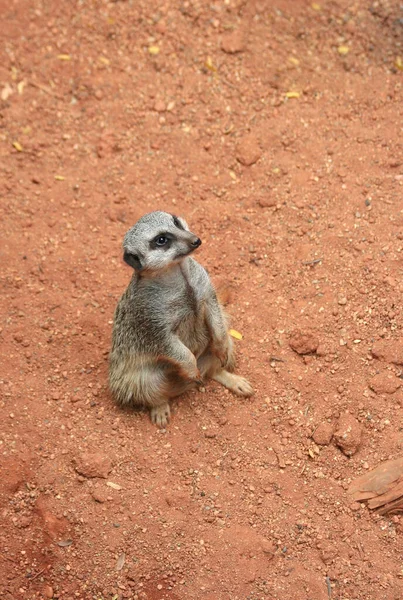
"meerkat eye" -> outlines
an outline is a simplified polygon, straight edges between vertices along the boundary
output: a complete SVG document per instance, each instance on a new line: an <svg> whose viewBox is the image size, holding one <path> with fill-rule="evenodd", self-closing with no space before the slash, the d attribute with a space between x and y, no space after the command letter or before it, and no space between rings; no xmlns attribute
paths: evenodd
<svg viewBox="0 0 403 600"><path fill-rule="evenodd" d="M168 239L164 236L158 236L155 240L156 245L159 246L165 246L168 241Z"/></svg>

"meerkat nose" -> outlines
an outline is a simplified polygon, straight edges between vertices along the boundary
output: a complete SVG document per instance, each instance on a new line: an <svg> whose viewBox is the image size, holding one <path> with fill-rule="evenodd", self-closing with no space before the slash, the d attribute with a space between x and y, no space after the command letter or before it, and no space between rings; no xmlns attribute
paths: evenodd
<svg viewBox="0 0 403 600"><path fill-rule="evenodd" d="M195 248L199 247L200 246L202 242L200 238L196 238L195 240L191 242L191 245Z"/></svg>

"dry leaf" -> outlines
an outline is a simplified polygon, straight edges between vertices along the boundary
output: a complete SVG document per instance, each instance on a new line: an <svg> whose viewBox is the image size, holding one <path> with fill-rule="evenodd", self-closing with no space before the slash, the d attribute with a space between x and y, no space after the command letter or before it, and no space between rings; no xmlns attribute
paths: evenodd
<svg viewBox="0 0 403 600"><path fill-rule="evenodd" d="M1 99L5 102L8 98L13 92L13 90L11 86L10 86L7 82L1 92Z"/></svg>
<svg viewBox="0 0 403 600"><path fill-rule="evenodd" d="M19 94L22 95L22 94L27 83L24 79L17 84L17 89Z"/></svg>
<svg viewBox="0 0 403 600"><path fill-rule="evenodd" d="M290 92L286 92L286 94L285 94L287 98L298 98L300 97L300 93L296 91L288 91Z"/></svg>
<svg viewBox="0 0 403 600"><path fill-rule="evenodd" d="M105 484L113 489L118 490L122 490L123 488L118 484L114 483L110 481L106 482L107 483Z"/></svg>
<svg viewBox="0 0 403 600"><path fill-rule="evenodd" d="M349 47L344 45L342 45L338 47L338 53L343 56L348 54L349 52Z"/></svg>
<svg viewBox="0 0 403 600"><path fill-rule="evenodd" d="M205 67L209 70L216 73L217 69L214 65L210 56L208 56L205 62Z"/></svg>
<svg viewBox="0 0 403 600"><path fill-rule="evenodd" d="M296 66L298 66L300 63L300 61L296 58L292 56L288 58L289 62L290 62Z"/></svg>
<svg viewBox="0 0 403 600"><path fill-rule="evenodd" d="M64 181L65 179L65 177L61 175L56 175L55 174L54 179L60 181Z"/></svg>
<svg viewBox="0 0 403 600"><path fill-rule="evenodd" d="M320 11L322 6L317 3L312 3L311 5L312 9L316 11Z"/></svg>
<svg viewBox="0 0 403 600"><path fill-rule="evenodd" d="M19 152L22 152L23 151L23 147L21 145L18 141L14 141L12 145L13 145L15 149Z"/></svg>
<svg viewBox="0 0 403 600"><path fill-rule="evenodd" d="M230 335L234 338L238 340L242 340L243 337L241 333L236 330L232 329L229 330L229 335Z"/></svg>
<svg viewBox="0 0 403 600"><path fill-rule="evenodd" d="M103 56L100 56L99 59L100 62L106 65L110 65L110 60L107 58Z"/></svg>
<svg viewBox="0 0 403 600"><path fill-rule="evenodd" d="M116 570L118 571L122 570L123 567L125 563L125 557L126 559L125 553L122 553L118 558L116 564Z"/></svg>
<svg viewBox="0 0 403 600"><path fill-rule="evenodd" d="M154 45L150 46L149 45L148 50L149 54L154 55L155 55L159 54L160 50L160 48L158 46Z"/></svg>
<svg viewBox="0 0 403 600"><path fill-rule="evenodd" d="M402 57L398 56L399 57L396 57L395 65L399 70L403 70L403 61Z"/></svg>
<svg viewBox="0 0 403 600"><path fill-rule="evenodd" d="M71 56L68 54L60 54L56 57L60 60L65 61L69 61L71 60Z"/></svg>

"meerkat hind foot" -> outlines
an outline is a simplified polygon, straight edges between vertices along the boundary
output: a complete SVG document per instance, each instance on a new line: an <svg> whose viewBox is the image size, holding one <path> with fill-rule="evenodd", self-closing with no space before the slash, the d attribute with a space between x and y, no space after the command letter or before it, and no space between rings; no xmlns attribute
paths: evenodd
<svg viewBox="0 0 403 600"><path fill-rule="evenodd" d="M250 383L244 378L238 375L234 374L223 369L212 376L212 380L213 379L224 386L237 395L247 397L254 395L254 391Z"/></svg>
<svg viewBox="0 0 403 600"><path fill-rule="evenodd" d="M150 408L150 413L151 421L159 427L161 428L165 427L168 423L170 419L170 408L168 403L164 404L157 406Z"/></svg>

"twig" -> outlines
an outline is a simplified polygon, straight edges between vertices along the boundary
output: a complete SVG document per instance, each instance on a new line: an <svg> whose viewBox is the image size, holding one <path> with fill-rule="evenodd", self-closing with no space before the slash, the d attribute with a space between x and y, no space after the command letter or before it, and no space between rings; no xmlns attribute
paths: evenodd
<svg viewBox="0 0 403 600"><path fill-rule="evenodd" d="M302 264L305 265L315 265L321 262L322 262L323 259L321 258L317 258L319 259L316 259L308 261L303 261Z"/></svg>
<svg viewBox="0 0 403 600"><path fill-rule="evenodd" d="M50 89L48 87L30 80L30 81L27 82L32 86L58 99L62 99L62 97L55 93Z"/></svg>
<svg viewBox="0 0 403 600"><path fill-rule="evenodd" d="M332 592L330 579L327 575L326 578L327 589L329 600L332 596Z"/></svg>
<svg viewBox="0 0 403 600"><path fill-rule="evenodd" d="M286 360L273 356L271 356L269 360L272 361L280 362L284 363L285 361Z"/></svg>
<svg viewBox="0 0 403 600"><path fill-rule="evenodd" d="M47 567L44 568L40 571L30 578L29 577L29 581L32 581L38 577L42 574L47 570Z"/></svg>

